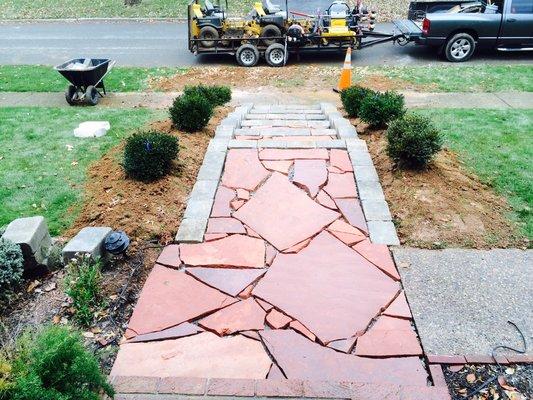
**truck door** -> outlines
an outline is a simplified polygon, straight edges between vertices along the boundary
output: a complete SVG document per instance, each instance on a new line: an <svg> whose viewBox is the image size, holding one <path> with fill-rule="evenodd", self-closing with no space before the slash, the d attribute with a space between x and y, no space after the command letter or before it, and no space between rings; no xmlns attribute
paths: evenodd
<svg viewBox="0 0 533 400"><path fill-rule="evenodd" d="M516 48L533 46L533 0L507 0L505 6L505 11L500 34L499 45L501 47L518 47Z"/></svg>

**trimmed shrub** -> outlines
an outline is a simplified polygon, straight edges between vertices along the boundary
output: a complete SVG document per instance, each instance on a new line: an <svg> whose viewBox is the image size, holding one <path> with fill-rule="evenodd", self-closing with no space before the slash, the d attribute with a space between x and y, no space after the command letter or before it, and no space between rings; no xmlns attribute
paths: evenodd
<svg viewBox="0 0 533 400"><path fill-rule="evenodd" d="M359 110L359 116L363 122L365 122L374 127L383 127L392 121L404 115L405 111L404 106L404 97L396 92L387 91L389 92L381 93L377 92L367 96L364 99Z"/></svg>
<svg viewBox="0 0 533 400"><path fill-rule="evenodd" d="M359 116L359 111L362 103L365 98L369 95L375 93L374 91L370 89L357 86L353 86L342 91L341 91L340 95L343 106L345 110L349 116L354 118Z"/></svg>
<svg viewBox="0 0 533 400"><path fill-rule="evenodd" d="M212 86L198 85L196 86L186 86L184 90L183 94L187 96L192 96L197 95L207 99L213 107L222 106L231 101L232 95L231 89L226 86Z"/></svg>
<svg viewBox="0 0 533 400"><path fill-rule="evenodd" d="M0 297L10 294L13 290L22 283L24 268L24 261L22 251L20 246L6 239L0 238Z"/></svg>
<svg viewBox="0 0 533 400"><path fill-rule="evenodd" d="M179 150L178 138L168 134L151 131L147 131L135 134L127 139L124 154L123 166L127 175L131 178L145 182L151 182L161 178L170 172L173 160L177 157Z"/></svg>
<svg viewBox="0 0 533 400"><path fill-rule="evenodd" d="M114 393L113 388L107 383L106 378L101 371L95 356L85 349L82 338L80 334L65 327L55 326L48 326L36 336L26 332L19 341L18 352L13 364L13 384L9 391L8 399L16 400L99 400L101 392L113 397Z"/></svg>
<svg viewBox="0 0 533 400"><path fill-rule="evenodd" d="M214 108L208 99L199 95L183 95L176 98L169 110L172 121L175 127L186 132L194 132L199 131L206 127L213 114L213 108Z"/></svg>
<svg viewBox="0 0 533 400"><path fill-rule="evenodd" d="M441 149L443 142L442 136L439 130L435 128L429 118L415 114L406 114L405 116L392 122L387 131L387 153L397 165L413 168L420 168L426 166Z"/></svg>

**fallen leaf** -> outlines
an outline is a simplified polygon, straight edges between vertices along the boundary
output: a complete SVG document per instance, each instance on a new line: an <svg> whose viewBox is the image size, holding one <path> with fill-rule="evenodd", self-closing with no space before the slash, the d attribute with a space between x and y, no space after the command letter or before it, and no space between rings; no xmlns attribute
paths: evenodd
<svg viewBox="0 0 533 400"><path fill-rule="evenodd" d="M466 379L468 383L472 383L476 381L476 377L475 374L471 373L466 376Z"/></svg>
<svg viewBox="0 0 533 400"><path fill-rule="evenodd" d="M57 324L56 325L60 323L61 319L62 318L58 315L55 315L53 318L53 324Z"/></svg>
<svg viewBox="0 0 533 400"><path fill-rule="evenodd" d="M27 289L27 293L30 293L37 287L42 283L36 279L35 281L31 282Z"/></svg>
<svg viewBox="0 0 533 400"><path fill-rule="evenodd" d="M43 290L47 292L49 292L55 290L57 287L57 283L55 282L51 282L43 287Z"/></svg>
<svg viewBox="0 0 533 400"><path fill-rule="evenodd" d="M509 375L513 375L515 373L515 369L510 367L508 367L507 369L506 367L505 373Z"/></svg>
<svg viewBox="0 0 533 400"><path fill-rule="evenodd" d="M78 164L78 162L76 161L72 161L71 165L73 166L77 166Z"/></svg>
<svg viewBox="0 0 533 400"><path fill-rule="evenodd" d="M506 390L510 391L514 391L517 390L513 387L507 384L507 382L504 376L503 375L499 375L501 376L498 376L498 382L501 387Z"/></svg>
<svg viewBox="0 0 533 400"><path fill-rule="evenodd" d="M95 337L94 333L87 331L88 332L83 332L83 334L82 335L86 338L93 338Z"/></svg>

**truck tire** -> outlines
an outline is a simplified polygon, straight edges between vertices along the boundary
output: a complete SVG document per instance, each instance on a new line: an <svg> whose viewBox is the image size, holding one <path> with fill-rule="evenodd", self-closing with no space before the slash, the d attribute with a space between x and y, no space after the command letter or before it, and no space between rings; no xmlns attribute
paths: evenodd
<svg viewBox="0 0 533 400"><path fill-rule="evenodd" d="M260 36L263 37L269 38L270 37L281 37L282 35L281 29L278 26L271 24L264 26L261 30ZM263 39L262 42L267 46L269 46L278 42L278 40L276 39Z"/></svg>
<svg viewBox="0 0 533 400"><path fill-rule="evenodd" d="M270 45L267 49L265 53L265 57L267 64L273 67L281 67L285 65L285 56L286 58L285 50L285 46L276 42L275 44Z"/></svg>
<svg viewBox="0 0 533 400"><path fill-rule="evenodd" d="M466 33L458 33L448 39L445 46L444 53L448 61L453 62L463 62L469 60L472 56L475 50L476 46L475 40L470 34Z"/></svg>
<svg viewBox="0 0 533 400"><path fill-rule="evenodd" d="M205 26L201 28L199 35L199 39L201 39L200 45L206 48L211 48L215 46L215 40L219 40L219 32L214 27L210 26Z"/></svg>
<svg viewBox="0 0 533 400"><path fill-rule="evenodd" d="M91 106L95 106L98 104L99 100L99 94L95 87L93 86L88 86L86 89L85 96L85 100L87 104Z"/></svg>
<svg viewBox="0 0 533 400"><path fill-rule="evenodd" d="M256 66L258 62L260 57L259 51L256 46L249 44L244 44L239 47L236 53L237 62L244 67L251 67Z"/></svg>

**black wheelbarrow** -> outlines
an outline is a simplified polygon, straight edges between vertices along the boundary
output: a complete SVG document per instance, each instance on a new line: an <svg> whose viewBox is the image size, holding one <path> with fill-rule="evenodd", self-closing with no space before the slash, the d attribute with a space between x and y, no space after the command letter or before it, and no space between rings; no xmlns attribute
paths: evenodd
<svg viewBox="0 0 533 400"><path fill-rule="evenodd" d="M114 66L116 62L109 59L78 58L70 60L54 68L71 83L65 93L66 101L71 105L79 104L84 102L93 106L99 103L99 98L104 96L106 92L103 80L104 78Z"/></svg>

